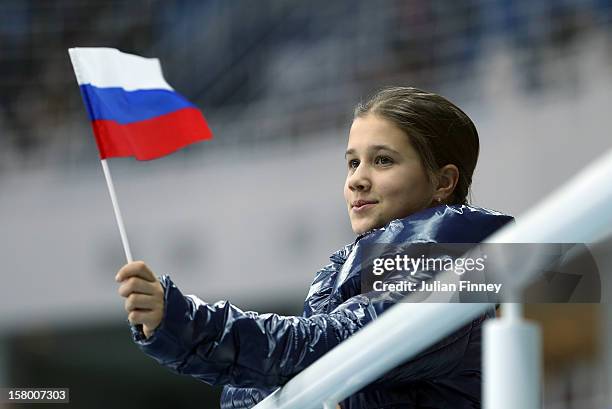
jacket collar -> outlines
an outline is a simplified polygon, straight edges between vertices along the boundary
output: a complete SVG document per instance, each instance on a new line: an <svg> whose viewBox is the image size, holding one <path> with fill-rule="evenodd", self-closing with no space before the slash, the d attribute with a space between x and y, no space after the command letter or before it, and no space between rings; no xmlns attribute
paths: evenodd
<svg viewBox="0 0 612 409"><path fill-rule="evenodd" d="M428 208L401 219L393 220L383 227L370 230L357 236L354 242L348 244L331 255L330 260L336 263L343 264L347 259L354 246L361 241L372 243L429 242L446 243L478 243L507 223L514 219L510 216L493 210L467 205L442 205Z"/></svg>

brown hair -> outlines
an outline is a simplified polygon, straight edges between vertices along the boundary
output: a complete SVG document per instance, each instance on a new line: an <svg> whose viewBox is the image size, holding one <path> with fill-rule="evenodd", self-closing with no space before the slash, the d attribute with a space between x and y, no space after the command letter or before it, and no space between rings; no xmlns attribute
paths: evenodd
<svg viewBox="0 0 612 409"><path fill-rule="evenodd" d="M381 90L365 103L361 103L355 108L354 117L362 117L371 113L388 120L406 133L411 143L419 155L431 180L436 171L447 164L454 164L459 170L459 179L448 204L467 204L469 189L479 153L479 140L476 128L470 118L458 107L442 96L410 87L389 87Z"/></svg>

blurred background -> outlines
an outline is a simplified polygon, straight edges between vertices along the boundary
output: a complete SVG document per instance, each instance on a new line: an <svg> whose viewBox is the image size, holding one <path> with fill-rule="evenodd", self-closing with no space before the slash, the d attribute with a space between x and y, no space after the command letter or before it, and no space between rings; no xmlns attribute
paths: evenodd
<svg viewBox="0 0 612 409"><path fill-rule="evenodd" d="M314 273L328 262L328 255L353 239L342 196L345 168L343 156L354 105L384 85L410 85L440 93L458 104L473 118L481 137L481 153L473 184L472 203L520 216L612 146L609 121L612 104L612 2L608 0L331 1L111 0L1 0L0 9L0 387L71 387L71 408L139 407L217 408L220 389L173 374L142 355L132 342L114 276L125 260L92 133L68 57L68 47L105 46L160 59L168 82L202 109L216 137L150 163L118 158L109 161L135 259L144 259L158 275L168 273L185 293L194 293L206 300L228 299L244 309L298 316ZM527 315L542 324L544 339L544 408L609 408L611 308L606 305L527 305ZM610 246L599 246L602 273L610 273Z"/></svg>

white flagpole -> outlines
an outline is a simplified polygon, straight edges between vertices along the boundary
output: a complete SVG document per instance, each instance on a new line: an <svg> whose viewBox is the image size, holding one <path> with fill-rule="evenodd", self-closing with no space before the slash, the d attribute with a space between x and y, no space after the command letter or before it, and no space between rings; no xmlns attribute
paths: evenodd
<svg viewBox="0 0 612 409"><path fill-rule="evenodd" d="M111 199L122 242L128 264L129 262L130 264L133 260L125 228L118 203L116 196L112 179L108 165L106 159L102 159L101 162Z"/></svg>

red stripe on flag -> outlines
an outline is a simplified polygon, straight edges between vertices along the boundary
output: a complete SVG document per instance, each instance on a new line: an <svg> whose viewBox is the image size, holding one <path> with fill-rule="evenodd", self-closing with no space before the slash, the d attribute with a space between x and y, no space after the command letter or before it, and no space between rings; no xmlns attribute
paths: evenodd
<svg viewBox="0 0 612 409"><path fill-rule="evenodd" d="M151 160L167 155L187 145L203 140L212 139L213 135L200 111L194 108L186 108L150 119L127 124L121 124L111 120L99 120L91 121L101 158L122 157L133 156L140 160Z"/></svg>

